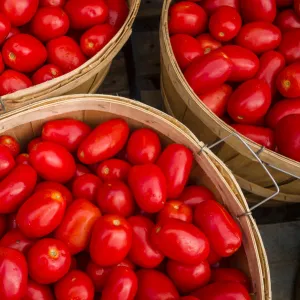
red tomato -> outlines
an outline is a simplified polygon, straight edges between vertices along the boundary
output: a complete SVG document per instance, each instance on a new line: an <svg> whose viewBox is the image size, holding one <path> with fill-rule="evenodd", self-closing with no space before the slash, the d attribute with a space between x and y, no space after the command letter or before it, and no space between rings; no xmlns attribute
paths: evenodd
<svg viewBox="0 0 300 300"><path fill-rule="evenodd" d="M201 5L209 15L210 15L216 11L216 9L217 9L222 6L229 6L235 8L238 12L240 7L239 2L241 1L237 0L203 0L201 3Z"/></svg>
<svg viewBox="0 0 300 300"><path fill-rule="evenodd" d="M155 228L153 228L151 236L151 241L163 254L169 258L185 264L198 264L207 258L209 253L209 244L207 239L203 233L199 229L193 225L180 220L171 219L164 223L156 225Z"/></svg>
<svg viewBox="0 0 300 300"><path fill-rule="evenodd" d="M26 294L25 295L22 299L23 300L54 300L54 298L51 290L49 286L39 284L29 279L28 281Z"/></svg>
<svg viewBox="0 0 300 300"><path fill-rule="evenodd" d="M24 256L17 250L4 247L0 247L0 283L1 281L0 290L0 294L2 299L9 300L13 300L22 299L26 292L27 287L27 283L28 271L27 264Z"/></svg>
<svg viewBox="0 0 300 300"><path fill-rule="evenodd" d="M97 292L101 292L104 287L109 276L111 271L111 268L109 267L104 268L104 267L99 266L93 262L91 261L90 261L87 266L86 271L87 275L89 276L92 281L94 285L96 293Z"/></svg>
<svg viewBox="0 0 300 300"><path fill-rule="evenodd" d="M19 154L16 158L15 161L17 165L20 164L25 164L29 165L29 154L25 153L21 153L23 154Z"/></svg>
<svg viewBox="0 0 300 300"><path fill-rule="evenodd" d="M7 219L5 215L0 215L0 237L1 239L7 230L8 225L7 223ZM1 241L0 244L1 246Z"/></svg>
<svg viewBox="0 0 300 300"><path fill-rule="evenodd" d="M55 65L61 69L65 74L77 68L87 61L79 46L73 39L67 36L63 36L52 40L47 43L48 58L48 62Z"/></svg>
<svg viewBox="0 0 300 300"><path fill-rule="evenodd" d="M117 159L109 159L99 164L97 168L97 175L104 181L120 180L122 181L126 180L131 166L130 164L123 160Z"/></svg>
<svg viewBox="0 0 300 300"><path fill-rule="evenodd" d="M199 299L193 296L183 296L185 297L181 297L180 300L199 300Z"/></svg>
<svg viewBox="0 0 300 300"><path fill-rule="evenodd" d="M266 114L271 104L271 91L268 85L265 81L258 79L250 79L239 86L232 94L228 102L228 106L227 110L230 116L235 122L243 124L254 124L261 118Z"/></svg>
<svg viewBox="0 0 300 300"><path fill-rule="evenodd" d="M15 163L14 158L8 148L6 147L2 144L0 144L0 179L2 179L7 176L8 173L15 167Z"/></svg>
<svg viewBox="0 0 300 300"><path fill-rule="evenodd" d="M22 0L22 2L13 0L2 0L0 3L0 11L1 11L9 18L12 25L15 26L21 26L29 22L32 18L36 12L37 8L38 8L39 0Z"/></svg>
<svg viewBox="0 0 300 300"><path fill-rule="evenodd" d="M65 10L70 18L71 28L78 29L87 29L95 25L101 24L106 22L108 18L108 7L104 0L68 0L65 6Z"/></svg>
<svg viewBox="0 0 300 300"><path fill-rule="evenodd" d="M277 48L280 44L281 40L281 33L279 29L274 25L270 23L264 22L254 22L246 24L242 27L236 39L236 44L249 49L258 54Z"/></svg>
<svg viewBox="0 0 300 300"><path fill-rule="evenodd" d="M274 131L271 129L263 127L250 125L238 124L232 124L231 126L237 131L241 134L245 136L255 142L271 150L275 150L275 140Z"/></svg>
<svg viewBox="0 0 300 300"><path fill-rule="evenodd" d="M242 234L240 228L231 216L222 205L215 201L211 200L207 200L197 205L194 215L194 221L197 226L202 230L208 239L213 250L218 254L223 257L227 257L231 255L237 251L240 247L242 243Z"/></svg>
<svg viewBox="0 0 300 300"><path fill-rule="evenodd" d="M124 146L127 140L129 133L129 129L128 125L124 120L120 119L112 119L97 126L89 135L80 145L77 153L80 161L86 164L93 164L115 156Z"/></svg>
<svg viewBox="0 0 300 300"><path fill-rule="evenodd" d="M0 96L13 93L19 90L25 89L31 87L32 83L30 79L25 75L16 71L12 70L6 70L1 74L0 79Z"/></svg>
<svg viewBox="0 0 300 300"><path fill-rule="evenodd" d="M63 7L65 3L65 0L39 0L39 3L40 7Z"/></svg>
<svg viewBox="0 0 300 300"><path fill-rule="evenodd" d="M3 60L2 54L0 52L0 75L4 72L5 68L5 66Z"/></svg>
<svg viewBox="0 0 300 300"><path fill-rule="evenodd" d="M91 57L95 55L107 45L112 38L113 38L117 31L116 30L112 25L108 24L100 24L102 25L97 25L89 29L81 36L80 43L81 48L83 52L87 57Z"/></svg>
<svg viewBox="0 0 300 300"><path fill-rule="evenodd" d="M3 59L6 65L11 68L17 71L22 72L31 72L37 69L46 61L47 57L47 53L46 49L42 43L34 37L30 35L26 34L19 34L14 36L7 40L3 47L2 51Z"/></svg>
<svg viewBox="0 0 300 300"><path fill-rule="evenodd" d="M6 39L10 39L9 38L20 33L20 30L19 29L15 27L11 27L10 31L6 38Z"/></svg>
<svg viewBox="0 0 300 300"><path fill-rule="evenodd" d="M20 206L31 194L34 189L37 179L37 175L34 169L28 165L17 165L0 183L0 213L6 213L4 214L15 212Z"/></svg>
<svg viewBox="0 0 300 300"><path fill-rule="evenodd" d="M85 166L81 164L78 164L77 162L76 167L76 171L73 179L74 179L82 175L91 173L91 171Z"/></svg>
<svg viewBox="0 0 300 300"><path fill-rule="evenodd" d="M12 137L7 135L2 135L4 136L0 136L0 145L2 145L6 147L11 153L13 157L16 157L20 152L20 145L16 139Z"/></svg>
<svg viewBox="0 0 300 300"><path fill-rule="evenodd" d="M113 26L118 30L122 27L126 20L129 13L129 9L127 4L125 0L106 0L106 3L108 7L108 23Z"/></svg>
<svg viewBox="0 0 300 300"><path fill-rule="evenodd" d="M196 38L198 42L199 43L203 53L206 54L210 53L210 52L219 48L223 45L218 41L212 38L210 34L207 34L205 33L200 35Z"/></svg>
<svg viewBox="0 0 300 300"><path fill-rule="evenodd" d="M133 300L137 292L137 277L133 270L129 268L125 267L115 267L111 272L107 280L101 295L101 300Z"/></svg>
<svg viewBox="0 0 300 300"><path fill-rule="evenodd" d="M16 220L16 214L18 213L11 213L13 214L9 214L7 218L7 220L8 230L15 229L17 229L18 228Z"/></svg>
<svg viewBox="0 0 300 300"><path fill-rule="evenodd" d="M78 199L73 202L68 208L62 221L56 230L55 235L56 238L64 242L68 247L72 255L78 253L86 248L90 239L93 227L96 221L100 218L101 214L99 209L93 204L89 201L84 199Z"/></svg>
<svg viewBox="0 0 300 300"><path fill-rule="evenodd" d="M0 13L0 44L2 44L6 39L9 33L10 33L11 25L10 21L6 15L2 13Z"/></svg>
<svg viewBox="0 0 300 300"><path fill-rule="evenodd" d="M213 51L213 52L198 58L193 61L185 71L184 75L187 81L196 94L202 94L208 92L213 89L223 84L229 77L232 71L232 62L223 52L219 51Z"/></svg>
<svg viewBox="0 0 300 300"><path fill-rule="evenodd" d="M168 25L170 34L187 34L193 36L195 36L205 31L207 26L207 20L208 22L207 16L205 12L202 7L195 3L187 1L182 1L177 3L176 3L171 6L169 12L169 18Z"/></svg>
<svg viewBox="0 0 300 300"><path fill-rule="evenodd" d="M94 262L101 266L112 266L121 262L127 255L131 247L132 241L132 229L130 225L124 218L114 215L105 215L96 222L93 228L92 235L90 243L90 256Z"/></svg>
<svg viewBox="0 0 300 300"><path fill-rule="evenodd" d="M71 179L74 176L76 168L74 159L70 153L66 149L60 145L52 142L42 142L35 145L35 147L31 150L29 154L30 158L30 163L35 169L42 178L49 181L53 181L61 183L64 183Z"/></svg>
<svg viewBox="0 0 300 300"><path fill-rule="evenodd" d="M203 261L196 265L189 265L183 264L173 260L168 260L167 265L167 273L174 283L180 292L185 293L189 293L198 288L205 285L209 282L211 274L210 266L207 261Z"/></svg>
<svg viewBox="0 0 300 300"><path fill-rule="evenodd" d="M212 248L210 248L210 252L208 256L207 261L211 266L215 265L223 258L217 254Z"/></svg>
<svg viewBox="0 0 300 300"><path fill-rule="evenodd" d="M276 85L279 92L285 97L289 98L293 98L300 97L300 62L296 62L288 66L281 71L277 77Z"/></svg>
<svg viewBox="0 0 300 300"><path fill-rule="evenodd" d="M210 18L209 23L209 29L212 36L216 39L223 42L229 41L233 39L238 33L242 25L242 21L241 17L236 9L228 6L222 6L217 8Z"/></svg>
<svg viewBox="0 0 300 300"><path fill-rule="evenodd" d="M135 300L147 300L160 299L177 300L179 299L179 295L173 283L167 276L160 272L155 270L150 270L142 269L137 272L138 284L138 290L136 295Z"/></svg>
<svg viewBox="0 0 300 300"><path fill-rule="evenodd" d="M279 46L278 51L282 53L288 65L289 64L294 63L300 59L300 29L294 29L284 33L282 39L281 43Z"/></svg>
<svg viewBox="0 0 300 300"><path fill-rule="evenodd" d="M179 198L183 203L193 208L194 207L198 204L206 200L214 200L215 198L212 192L204 186L187 186L183 191Z"/></svg>
<svg viewBox="0 0 300 300"><path fill-rule="evenodd" d="M27 148L28 153L30 153L32 149L34 149L36 145L44 141L43 140L41 137L37 137L33 139L28 143Z"/></svg>
<svg viewBox="0 0 300 300"><path fill-rule="evenodd" d="M135 264L141 267L146 268L155 268L163 261L164 257L161 252L156 249L150 242L150 235L155 225L151 220L145 217L141 216L133 216L128 219L133 231L132 244L131 248L129 252L129 259Z"/></svg>
<svg viewBox="0 0 300 300"><path fill-rule="evenodd" d="M294 10L290 9L287 9L283 11L279 13L278 13L276 18L275 23L279 29L283 32L288 31L294 29L299 29L300 27L300 20L296 14L295 14Z"/></svg>
<svg viewBox="0 0 300 300"><path fill-rule="evenodd" d="M292 6L294 1L295 0L276 0L277 7L281 8L283 7Z"/></svg>
<svg viewBox="0 0 300 300"><path fill-rule="evenodd" d="M241 11L243 18L244 22L249 23L247 22L263 21L272 23L274 20L276 16L276 0L243 0L239 3L241 3Z"/></svg>
<svg viewBox="0 0 300 300"><path fill-rule="evenodd" d="M300 17L300 1L298 0L294 0L294 9L296 13L297 16Z"/></svg>
<svg viewBox="0 0 300 300"><path fill-rule="evenodd" d="M222 84L222 85L206 93L198 95L200 101L201 101L214 113L218 116L220 117L224 116L224 115L226 111L228 101L230 96L232 92L232 87L226 84Z"/></svg>
<svg viewBox="0 0 300 300"><path fill-rule="evenodd" d="M167 192L167 186L166 179L163 173L160 168L156 165L152 164L148 164L144 165L134 166L129 170L128 181L129 187L130 187L136 201L140 208L146 212L153 213L160 211L164 206L166 200Z"/></svg>

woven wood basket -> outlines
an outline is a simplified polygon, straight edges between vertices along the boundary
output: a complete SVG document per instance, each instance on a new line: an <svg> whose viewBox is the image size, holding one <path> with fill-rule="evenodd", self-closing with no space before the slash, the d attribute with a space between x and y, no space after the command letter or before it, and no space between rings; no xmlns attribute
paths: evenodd
<svg viewBox="0 0 300 300"><path fill-rule="evenodd" d="M252 299L259 300L271 300L271 292L269 268L264 247L255 222L251 215L244 215L249 209L244 197L233 175L224 164L208 149L200 151L203 145L187 128L175 119L157 110L134 101L119 97L99 95L72 95L41 101L7 113L0 118L0 135L7 134L14 136L24 147L33 138L40 135L42 126L48 120L67 118L74 118L85 121L93 127L106 120L117 117L125 119L132 128L148 127L153 129L159 134L164 145L174 142L184 144L194 152L195 163L192 173L192 182L198 184L204 184L213 191L218 201L225 205L231 214L236 217L243 231L243 248L231 258L230 264L246 272L251 279L253 288Z"/></svg>
<svg viewBox="0 0 300 300"><path fill-rule="evenodd" d="M138 11L140 4L140 0L128 0L129 9L129 14L125 22L122 27L109 43L98 53L81 66L73 71L68 73L53 80L1 97L2 103L2 109L9 111L22 106L28 104L51 97L67 94L86 93L94 93L105 78L110 68L111 62L121 49L129 38L132 32L132 26Z"/></svg>
<svg viewBox="0 0 300 300"><path fill-rule="evenodd" d="M259 157L268 168L271 174L277 183L280 190L274 198L275 191L274 183L253 155L232 133L237 133L207 108L198 98L186 81L175 59L170 42L168 28L168 11L172 0L165 0L163 6L160 29L161 61L161 88L165 106L167 111L192 130L195 135L208 146L221 139L228 137L225 142L214 148L213 151L231 170L234 173L248 200L256 202L266 198L273 197L275 201L272 200L269 204L276 205L288 202L300 202L300 163L267 149L263 148L258 144L244 137L243 138L254 152L259 154Z"/></svg>

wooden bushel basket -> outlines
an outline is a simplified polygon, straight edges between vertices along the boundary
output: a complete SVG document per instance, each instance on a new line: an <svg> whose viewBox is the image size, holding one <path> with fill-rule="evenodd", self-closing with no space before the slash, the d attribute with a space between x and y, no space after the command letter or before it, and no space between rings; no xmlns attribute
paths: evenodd
<svg viewBox="0 0 300 300"><path fill-rule="evenodd" d="M248 145L259 157L270 172L278 186L274 188L274 183L253 155L236 137L236 131L224 122L208 109L198 98L186 81L175 59L170 42L168 28L168 12L172 0L165 0L163 6L160 29L161 63L161 88L165 106L168 112L191 129L196 136L207 145L213 144L220 140L226 139L225 143L221 143L214 147L212 151L231 169L249 201L259 202L264 198L272 198L278 201L271 201L271 205L281 204L288 202L300 202L300 181L296 178L300 178L300 163L265 148L243 136L243 139ZM278 187L280 191L278 194Z"/></svg>
<svg viewBox="0 0 300 300"><path fill-rule="evenodd" d="M113 59L118 53L127 41L132 33L132 26L137 14L140 4L140 0L128 0L129 10L128 16L122 27L105 47L85 63L76 69L53 80L1 97L2 103L2 109L9 111L33 102L51 97L68 94L91 93L96 92L99 86L104 80L110 68Z"/></svg>
<svg viewBox="0 0 300 300"><path fill-rule="evenodd" d="M175 119L157 110L134 101L119 97L99 95L74 95L72 96L64 96L32 104L12 112L8 112L0 118L0 135L7 134L11 135L17 139L23 147L33 138L41 134L42 125L49 120L67 118L75 118L87 122L90 126L95 126L106 120L117 117L125 119L128 123L131 129L143 127L151 128L159 134L164 145L174 142L183 144L190 148L194 154L195 163L192 172L191 182L197 184L204 184L214 192L216 199L224 205L240 224L243 234L243 246L230 260L230 265L237 267L247 273L251 279L253 288L252 299L259 300L271 300L270 276L266 253L256 224L251 214L247 214L249 209L246 201L233 175L224 164L208 149L201 150L203 146L187 128Z"/></svg>

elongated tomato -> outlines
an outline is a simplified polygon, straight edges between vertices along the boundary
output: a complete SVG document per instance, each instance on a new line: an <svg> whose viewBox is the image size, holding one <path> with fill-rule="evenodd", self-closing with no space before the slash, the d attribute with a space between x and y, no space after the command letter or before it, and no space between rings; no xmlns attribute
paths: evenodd
<svg viewBox="0 0 300 300"><path fill-rule="evenodd" d="M14 167L15 165L15 161L12 155L8 149L5 146L1 145L0 146L0 179L1 179L7 175Z"/></svg>

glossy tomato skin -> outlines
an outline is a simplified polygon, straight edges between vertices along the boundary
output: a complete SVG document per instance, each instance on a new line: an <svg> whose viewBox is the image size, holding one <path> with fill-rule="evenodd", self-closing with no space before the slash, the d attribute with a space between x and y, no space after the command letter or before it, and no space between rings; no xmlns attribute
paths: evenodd
<svg viewBox="0 0 300 300"><path fill-rule="evenodd" d="M224 83L229 77L232 71L232 63L228 57L224 53L220 51L215 51L208 54L195 59L185 71L184 74L185 78L189 84L196 94L200 94L208 92Z"/></svg>
<svg viewBox="0 0 300 300"><path fill-rule="evenodd" d="M210 15L216 11L216 9L217 9L222 6L229 6L235 8L238 12L240 8L240 1L236 0L203 0L201 3L201 5L209 15Z"/></svg>
<svg viewBox="0 0 300 300"><path fill-rule="evenodd" d="M74 176L73 179L75 179L80 176L82 175L91 173L91 172L85 165L77 163L76 166L76 171Z"/></svg>
<svg viewBox="0 0 300 300"><path fill-rule="evenodd" d="M30 153L32 149L33 149L36 147L34 146L40 143L44 141L43 140L41 137L37 137L33 139L28 143L27 148L28 153Z"/></svg>
<svg viewBox="0 0 300 300"><path fill-rule="evenodd" d="M193 208L198 204L206 200L214 200L215 198L214 194L207 188L204 186L196 186L192 185L185 188L179 198L183 203Z"/></svg>
<svg viewBox="0 0 300 300"><path fill-rule="evenodd" d="M129 133L129 129L128 125L124 120L120 119L112 119L97 126L80 145L77 154L80 161L86 164L93 164L112 157L116 155L124 146L127 140Z"/></svg>
<svg viewBox="0 0 300 300"><path fill-rule="evenodd" d="M3 179L0 183L0 213L6 213L4 214L15 212L20 206L31 194L34 189L35 185L36 185L37 175L34 169L28 165L18 165L10 172L8 176ZM14 189L14 193L10 192Z"/></svg>
<svg viewBox="0 0 300 300"><path fill-rule="evenodd" d="M0 45L5 41L9 33L11 28L11 24L10 21L6 15L2 13L0 13Z"/></svg>
<svg viewBox="0 0 300 300"><path fill-rule="evenodd" d="M169 258L183 263L190 264L197 264L206 259L209 253L209 243L207 239L203 233L195 226L189 223L179 220L171 219L164 223L156 225L153 229L151 235L151 241L163 254Z"/></svg>
<svg viewBox="0 0 300 300"><path fill-rule="evenodd" d="M119 159L109 159L105 161L101 162L97 168L97 173L98 177L104 181L118 180L125 181L126 181L131 165L127 162L123 160Z"/></svg>
<svg viewBox="0 0 300 300"><path fill-rule="evenodd" d="M29 165L29 154L25 153L23 153L19 154L16 158L15 161L17 165L20 164L25 164Z"/></svg>
<svg viewBox="0 0 300 300"><path fill-rule="evenodd" d="M204 233L208 239L213 250L218 254L223 257L227 257L231 255L237 251L240 247L242 243L242 234L240 228L231 216L222 205L215 201L211 200L207 200L197 205L194 215L194 222Z"/></svg>
<svg viewBox="0 0 300 300"><path fill-rule="evenodd" d="M266 114L271 104L271 92L270 88L266 82L262 80L258 79L250 79L239 86L232 94L229 100L227 110L230 116L235 122L243 124L254 124L261 118Z"/></svg>
<svg viewBox="0 0 300 300"><path fill-rule="evenodd" d="M210 53L210 52L219 48L223 45L222 44L211 36L210 34L204 33L202 34L201 34L197 37L196 38L204 55Z"/></svg>
<svg viewBox="0 0 300 300"><path fill-rule="evenodd" d="M236 44L241 46L247 48L257 54L260 54L267 51L272 50L276 48L280 45L281 39L281 33L279 29L274 25L270 23L259 21L261 22L252 22L247 24L242 27L239 33L236 38Z"/></svg>
<svg viewBox="0 0 300 300"><path fill-rule="evenodd" d="M17 300L22 299L26 292L27 283L28 271L27 263L24 256L17 250L4 247L0 247L0 283L1 281L0 290L0 294L3 299L12 300Z"/></svg>
<svg viewBox="0 0 300 300"><path fill-rule="evenodd" d="M0 179L4 178L15 166L15 162L14 158L9 150L5 146L1 144L0 147Z"/></svg>
<svg viewBox="0 0 300 300"><path fill-rule="evenodd" d="M65 0L40 0L39 3L40 7L63 7L65 3Z"/></svg>
<svg viewBox="0 0 300 300"><path fill-rule="evenodd" d="M166 179L163 173L160 168L156 165L152 164L147 164L145 165L137 165L132 167L129 172L128 179L128 184L139 207L146 212L151 213L157 212L162 209L166 201L167 193L167 184Z"/></svg>
<svg viewBox="0 0 300 300"><path fill-rule="evenodd" d="M275 23L280 29L283 33L284 32L294 29L299 29L300 27L300 20L296 14L295 14L294 10L290 9L286 9L278 14L276 18Z"/></svg>
<svg viewBox="0 0 300 300"><path fill-rule="evenodd" d="M106 0L106 3L108 7L108 23L113 26L118 30L121 28L125 21L129 13L129 9L127 4L126 1L122 0Z"/></svg>
<svg viewBox="0 0 300 300"><path fill-rule="evenodd" d="M294 63L300 59L300 53L299 55L300 49L300 29L294 29L284 33L282 39L281 43L279 46L278 51L283 54L288 65L289 64Z"/></svg>
<svg viewBox="0 0 300 300"><path fill-rule="evenodd" d="M274 20L276 16L276 0L263 0L265 1L257 0L242 0L241 3L241 13L243 17L243 19L246 23L251 22L259 21L263 21L272 23Z"/></svg>
<svg viewBox="0 0 300 300"><path fill-rule="evenodd" d="M54 300L54 298L51 290L49 286L39 284L36 282L29 279L28 281L26 294L25 295L22 299L23 300Z"/></svg>
<svg viewBox="0 0 300 300"><path fill-rule="evenodd" d="M218 255L210 246L210 252L208 256L207 261L211 266L214 266L219 263L222 258L220 255Z"/></svg>
<svg viewBox="0 0 300 300"><path fill-rule="evenodd" d="M10 31L6 38L6 39L10 39L9 38L20 33L20 30L16 27L11 27Z"/></svg>
<svg viewBox="0 0 300 300"><path fill-rule="evenodd" d="M1 137L0 135L0 145L2 145L6 147L9 150L13 157L16 157L20 152L20 145L16 139L10 136L6 135L2 135Z"/></svg>
<svg viewBox="0 0 300 300"><path fill-rule="evenodd" d="M85 271L92 281L96 292L101 292L103 289L109 276L111 271L111 267L102 267L96 264L92 261L90 261L87 266Z"/></svg>

